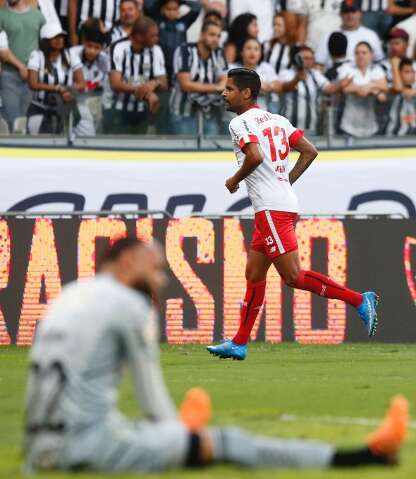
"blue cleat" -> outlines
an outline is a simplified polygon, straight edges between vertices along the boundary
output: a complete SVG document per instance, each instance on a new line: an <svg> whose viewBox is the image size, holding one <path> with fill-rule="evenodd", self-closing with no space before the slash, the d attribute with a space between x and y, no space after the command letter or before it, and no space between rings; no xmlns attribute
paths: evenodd
<svg viewBox="0 0 416 479"><path fill-rule="evenodd" d="M363 295L363 301L360 306L357 307L357 311L365 326L368 332L368 336L371 337L375 335L377 327L378 321L376 309L378 305L379 301L379 296L374 292L364 292Z"/></svg>
<svg viewBox="0 0 416 479"><path fill-rule="evenodd" d="M244 360L247 355L247 345L239 345L234 343L230 340L227 340L219 345L208 346L207 349L210 353L223 359Z"/></svg>

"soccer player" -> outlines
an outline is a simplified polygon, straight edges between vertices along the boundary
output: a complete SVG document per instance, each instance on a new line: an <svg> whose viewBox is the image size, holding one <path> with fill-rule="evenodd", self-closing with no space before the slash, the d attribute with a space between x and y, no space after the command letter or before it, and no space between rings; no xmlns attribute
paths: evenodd
<svg viewBox="0 0 416 479"><path fill-rule="evenodd" d="M243 305L241 309L241 318L239 330L232 340L226 340L222 344L208 347L209 352L221 358L244 360L247 354L247 345L251 331L264 300L267 273L272 263L286 284L291 287L312 292L324 297L341 300L356 308L370 336L375 334L377 323L376 307L378 303L378 296L373 292L359 293L338 284L320 273L302 270L299 259L295 229L299 208L292 186L310 165L318 154L316 148L303 136L303 131L295 128L286 118L260 109L255 103L261 88L260 78L255 71L243 68L229 70L225 89L223 93L226 108L239 115L231 120L229 127L238 164L240 168L225 184L230 193L234 193L238 190L240 182L245 180L249 196L255 212L255 228L246 267L247 288ZM291 147L297 150L300 154L296 164L289 173L288 156Z"/></svg>
<svg viewBox="0 0 416 479"><path fill-rule="evenodd" d="M250 467L335 467L371 464L389 464L395 461L401 445L405 438L408 422L407 400L400 396L393 400L385 421L360 450L339 451L329 444L253 436L234 428L204 428L210 416L210 399L203 390L193 389L187 395L178 416L163 381L158 358L156 316L151 297L157 302L161 288L166 283L165 260L158 246L147 245L134 238L125 238L115 242L105 255L99 272L96 277L88 282L67 285L39 325L30 355L30 370L27 388L25 423L25 448L26 472L42 469L81 470L111 472L134 471L138 472L162 470L182 466L193 466L222 462L230 462ZM117 393L122 367L125 363L131 368L137 397L145 418L136 424L128 420L116 409Z"/></svg>

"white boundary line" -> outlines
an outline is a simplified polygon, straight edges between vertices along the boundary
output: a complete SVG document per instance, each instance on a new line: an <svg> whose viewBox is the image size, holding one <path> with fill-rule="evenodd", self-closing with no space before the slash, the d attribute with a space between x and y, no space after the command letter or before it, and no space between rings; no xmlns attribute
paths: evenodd
<svg viewBox="0 0 416 479"><path fill-rule="evenodd" d="M362 426L376 426L380 424L381 420L369 418L355 417L331 416L301 416L289 414L283 414L278 417L278 421L287 422L311 422L331 424L357 425ZM416 421L410 421L410 428L416 429Z"/></svg>

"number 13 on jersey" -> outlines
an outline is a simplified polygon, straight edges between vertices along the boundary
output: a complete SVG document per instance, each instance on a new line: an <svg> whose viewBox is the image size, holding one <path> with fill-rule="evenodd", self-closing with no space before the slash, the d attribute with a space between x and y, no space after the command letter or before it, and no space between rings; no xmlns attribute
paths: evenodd
<svg viewBox="0 0 416 479"><path fill-rule="evenodd" d="M286 159L289 153L290 149L286 133L284 129L277 126L269 127L263 130L263 135L268 138L270 149L270 155L272 162L277 161L277 152L280 160L283 161Z"/></svg>

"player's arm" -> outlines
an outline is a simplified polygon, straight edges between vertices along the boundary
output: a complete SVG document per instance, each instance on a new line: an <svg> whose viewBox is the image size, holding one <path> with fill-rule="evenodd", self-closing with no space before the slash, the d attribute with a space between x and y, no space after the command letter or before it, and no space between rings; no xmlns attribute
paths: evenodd
<svg viewBox="0 0 416 479"><path fill-rule="evenodd" d="M293 148L300 153L299 157L295 165L292 169L289 174L289 181L292 185L306 170L317 156L318 152L314 145L310 142L304 137L301 137Z"/></svg>
<svg viewBox="0 0 416 479"><path fill-rule="evenodd" d="M263 161L263 157L257 142L250 142L241 148L245 155L244 161L242 165L239 169L233 176L226 180L225 184L230 193L233 193L237 191L239 187L239 183L252 173Z"/></svg>
<svg viewBox="0 0 416 479"><path fill-rule="evenodd" d="M157 330L152 319L144 317L151 315L150 309L141 307L138 311L134 311L134 316L128 324L124 325L122 334L128 362L132 370L133 376L133 380L136 396L140 404L145 417L150 420L159 421L172 419L176 419L176 410L168 392L164 381L159 361L159 352L157 344Z"/></svg>

